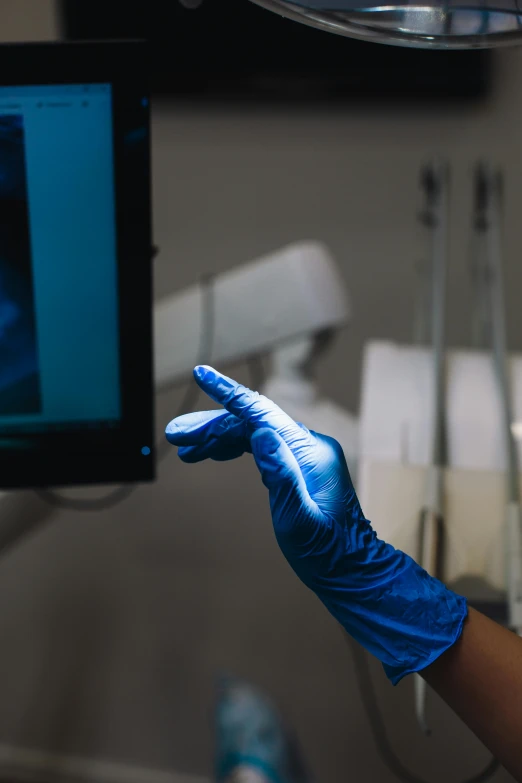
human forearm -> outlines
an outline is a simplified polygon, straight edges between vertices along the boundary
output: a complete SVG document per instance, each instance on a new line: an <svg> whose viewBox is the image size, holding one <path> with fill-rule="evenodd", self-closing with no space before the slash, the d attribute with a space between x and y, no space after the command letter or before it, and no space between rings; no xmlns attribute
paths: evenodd
<svg viewBox="0 0 522 783"><path fill-rule="evenodd" d="M427 682L462 719L513 776L518 781L522 781L522 639L471 608L460 639L448 650L422 673Z"/></svg>

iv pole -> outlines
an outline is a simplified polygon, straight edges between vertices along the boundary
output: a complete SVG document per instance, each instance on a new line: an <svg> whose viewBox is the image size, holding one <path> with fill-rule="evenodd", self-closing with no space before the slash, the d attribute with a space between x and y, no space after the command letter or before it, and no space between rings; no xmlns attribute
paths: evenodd
<svg viewBox="0 0 522 783"><path fill-rule="evenodd" d="M445 337L446 287L448 245L449 173L447 163L435 162L424 169L421 182L425 195L425 208L422 218L431 233L431 273L432 277L431 324L433 403L433 430L430 462L427 471L424 505L420 513L419 564L431 575L441 579L442 553L444 522L444 470L446 463L445 410ZM426 719L426 682L418 673L415 677L415 710L419 726L426 735L430 734Z"/></svg>
<svg viewBox="0 0 522 783"><path fill-rule="evenodd" d="M483 267L475 270L483 292L488 294L489 323L483 324L490 334L493 368L497 380L506 455L505 561L507 594L508 598L508 626L519 635L522 635L522 513L520 499L520 470L518 449L512 428L514 418L506 334L501 231L502 195L502 181L501 174L484 165L478 165L475 175L475 233L485 237L485 249Z"/></svg>

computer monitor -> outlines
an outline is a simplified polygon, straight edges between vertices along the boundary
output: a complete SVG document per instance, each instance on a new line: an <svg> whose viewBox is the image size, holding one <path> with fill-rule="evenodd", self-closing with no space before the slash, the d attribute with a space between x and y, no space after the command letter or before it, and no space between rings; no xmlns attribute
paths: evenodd
<svg viewBox="0 0 522 783"><path fill-rule="evenodd" d="M83 43L71 44L8 45L0 47L0 488L61 486L79 484L147 481L154 478L153 410L149 96L147 83L146 46L140 43Z"/></svg>

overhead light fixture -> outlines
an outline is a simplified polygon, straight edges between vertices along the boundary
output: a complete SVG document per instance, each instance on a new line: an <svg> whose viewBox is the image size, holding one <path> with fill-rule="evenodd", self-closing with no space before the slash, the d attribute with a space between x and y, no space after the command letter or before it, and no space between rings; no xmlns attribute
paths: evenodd
<svg viewBox="0 0 522 783"><path fill-rule="evenodd" d="M259 6L293 20L336 34L365 40L410 47L438 49L463 49L484 48L507 45L522 42L522 7L517 0L412 0L387 0L386 4L377 4L377 0L250 0Z"/></svg>

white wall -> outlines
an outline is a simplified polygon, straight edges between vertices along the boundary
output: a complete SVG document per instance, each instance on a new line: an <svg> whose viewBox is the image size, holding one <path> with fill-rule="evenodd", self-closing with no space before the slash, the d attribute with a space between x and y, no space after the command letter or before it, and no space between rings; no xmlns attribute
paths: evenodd
<svg viewBox="0 0 522 783"><path fill-rule="evenodd" d="M296 726L318 778L334 783L394 780L378 759L363 711L350 656L340 632L314 598L292 577L273 540L264 490L249 459L226 465L181 466L173 455L161 466L159 484L142 489L115 511L90 517L63 513L0 563L0 736L9 743L205 774L211 763L210 712L213 674L222 668L249 677L269 689ZM192 282L201 274L227 268L292 240L308 237L326 240L338 259L355 304L355 321L322 364L323 391L353 406L357 403L361 347L373 335L407 340L412 329L418 165L432 153L446 154L454 164L450 336L453 343L465 343L469 333L468 237L471 170L477 156L488 156L505 166L507 183L506 245L508 256L510 335L513 346L522 348L522 324L518 299L522 283L522 265L518 262L522 184L522 153L518 139L522 112L522 50L507 50L496 56L495 93L487 103L476 108L419 110L412 106L326 114L315 112L189 112L159 104L154 110L154 193L155 239L163 251L156 263L156 294L163 295ZM392 690L377 666L373 667L392 740L409 767L429 780L459 779L478 770L488 755L435 697L431 706L435 734L430 741L419 736L411 712L411 682ZM55 28L49 0L0 0L0 32L3 38L49 37ZM159 400L158 433L176 410L177 396ZM230 370L248 380L245 366Z"/></svg>
<svg viewBox="0 0 522 783"><path fill-rule="evenodd" d="M54 0L2 0L0 7L1 20L0 35L2 41L10 42L29 41L52 40L56 38L59 30L58 17L56 12Z"/></svg>

